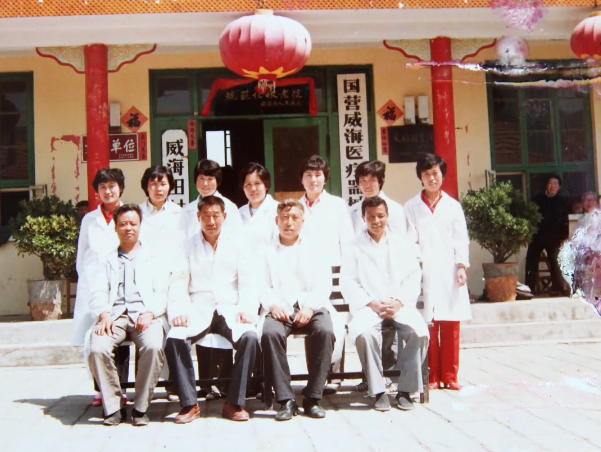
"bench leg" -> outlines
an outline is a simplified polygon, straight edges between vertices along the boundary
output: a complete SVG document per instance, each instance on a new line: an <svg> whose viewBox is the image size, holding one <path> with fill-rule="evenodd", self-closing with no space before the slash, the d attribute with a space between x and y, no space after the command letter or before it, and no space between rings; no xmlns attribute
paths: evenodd
<svg viewBox="0 0 601 452"><path fill-rule="evenodd" d="M422 364L422 371L423 391L420 395L420 403L424 404L429 402L429 365L428 354L426 351L425 357Z"/></svg>

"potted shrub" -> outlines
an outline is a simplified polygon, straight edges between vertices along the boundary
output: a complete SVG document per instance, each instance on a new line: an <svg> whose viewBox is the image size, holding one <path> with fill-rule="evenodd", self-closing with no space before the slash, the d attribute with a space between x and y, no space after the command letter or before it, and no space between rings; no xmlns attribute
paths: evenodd
<svg viewBox="0 0 601 452"><path fill-rule="evenodd" d="M28 280L29 306L33 320L55 320L61 318L61 303L65 285L64 277L68 275L74 271L77 252L77 247L79 232L79 224L75 207L70 202L65 202L53 196L21 202L21 208L18 214L10 221L10 225L18 255L32 254L38 256L42 260L44 280Z"/></svg>
<svg viewBox="0 0 601 452"><path fill-rule="evenodd" d="M470 238L474 240L493 255L493 263L482 263L488 296L491 301L512 301L516 299L518 264L514 262L508 263L507 260L513 255L519 252L521 248L528 245L536 231L542 218L535 203L524 200L522 194L509 183L500 183L475 191L470 191L461 197L461 202L465 215Z"/></svg>

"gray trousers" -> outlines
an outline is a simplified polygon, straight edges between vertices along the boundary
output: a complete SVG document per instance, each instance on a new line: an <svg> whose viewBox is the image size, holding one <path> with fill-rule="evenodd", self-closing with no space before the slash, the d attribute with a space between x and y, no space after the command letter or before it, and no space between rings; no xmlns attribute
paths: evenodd
<svg viewBox="0 0 601 452"><path fill-rule="evenodd" d="M398 381L398 392L423 393L422 365L427 353L428 343L428 337L419 337L411 327L391 320L384 320L379 324L366 331L357 338L356 347L362 366L367 378L369 389L369 395L373 396L386 391L386 387L383 376L382 353L382 327L394 327L397 332L399 347L395 369L402 371Z"/></svg>
<svg viewBox="0 0 601 452"><path fill-rule="evenodd" d="M115 320L115 335L98 335L94 332L91 339L91 352L87 362L103 396L103 405L105 414L110 415L121 408L121 394L119 374L115 362L115 350L129 337L135 343L139 352L138 369L135 381L135 395L134 408L140 412L146 412L153 395L165 358L163 349L164 333L161 320L153 320L150 325L143 333L135 329L135 324L129 316L123 314Z"/></svg>
<svg viewBox="0 0 601 452"><path fill-rule="evenodd" d="M323 308L314 312L313 316L307 325L300 329L290 322L281 322L272 318L270 313L266 316L261 339L265 368L266 387L274 387L277 402L281 402L295 397L291 384L291 376L286 351L288 336L295 332L307 333L311 354L308 364L309 379L305 392L305 396L321 400L329 371L335 342L335 337L330 312ZM291 319L292 321L298 311L295 307L295 312Z"/></svg>
<svg viewBox="0 0 601 452"><path fill-rule="evenodd" d="M231 343L236 351L232 371L232 375L226 399L230 404L244 406L245 404L247 385L252 375L258 347L258 337L255 331L249 331L245 333L234 343L231 330L227 325L225 318L215 311L211 324L208 328L197 336L187 340L168 338L165 348L171 378L174 382L175 390L180 400L180 406L185 407L197 404L196 381L191 353L191 344L210 333L221 335ZM197 356L200 355L197 348Z"/></svg>

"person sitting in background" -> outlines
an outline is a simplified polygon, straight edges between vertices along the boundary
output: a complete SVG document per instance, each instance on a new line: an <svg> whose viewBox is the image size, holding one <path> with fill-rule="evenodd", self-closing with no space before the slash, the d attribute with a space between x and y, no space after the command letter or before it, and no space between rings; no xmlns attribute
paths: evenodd
<svg viewBox="0 0 601 452"><path fill-rule="evenodd" d="M582 194L581 198L581 202L583 207L583 216L579 220L577 224L576 228L586 227L590 224L592 213L600 209L598 200L598 196L595 192L589 191Z"/></svg>
<svg viewBox="0 0 601 452"><path fill-rule="evenodd" d="M90 211L89 208L89 203L86 199L81 201L77 202L76 207L78 217L80 221L84 219L82 218Z"/></svg>
<svg viewBox="0 0 601 452"><path fill-rule="evenodd" d="M551 275L552 285L550 295L565 294L569 292L564 281L559 268L557 259L561 243L569 237L569 206L565 197L559 194L563 179L558 175L553 175L548 178L545 192L534 195L533 200L537 205L542 216L542 220L528 248L526 258L526 284L531 288L532 293L536 294L536 286L538 278L540 257L543 251L546 251L547 261Z"/></svg>

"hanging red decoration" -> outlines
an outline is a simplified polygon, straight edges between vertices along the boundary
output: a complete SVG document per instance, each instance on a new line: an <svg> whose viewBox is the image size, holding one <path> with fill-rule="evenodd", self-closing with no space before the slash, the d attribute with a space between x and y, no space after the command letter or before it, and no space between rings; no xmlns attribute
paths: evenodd
<svg viewBox="0 0 601 452"><path fill-rule="evenodd" d="M296 73L302 69L309 57L311 50L311 38L305 27L294 20L273 14L272 10L257 10L254 15L241 17L228 25L222 33L219 44L221 59L225 66L240 76L258 80L257 92L264 94L269 91L274 92L276 80Z"/></svg>
<svg viewBox="0 0 601 452"><path fill-rule="evenodd" d="M590 58L599 59L601 58L601 12L593 12L585 19L578 24L572 33L570 44L573 52L581 59L586 59Z"/></svg>

